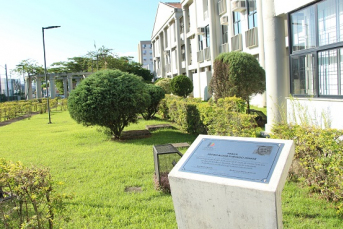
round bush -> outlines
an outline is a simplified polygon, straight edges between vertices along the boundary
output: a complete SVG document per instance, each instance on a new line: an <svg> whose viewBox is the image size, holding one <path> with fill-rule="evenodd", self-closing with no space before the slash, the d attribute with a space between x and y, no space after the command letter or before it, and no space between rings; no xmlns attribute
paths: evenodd
<svg viewBox="0 0 343 229"><path fill-rule="evenodd" d="M132 122L137 122L137 115L145 110L150 103L150 97L146 90L145 85L141 77L118 70L105 70L94 73L81 82L71 93L68 99L68 109L72 118L78 122L88 126L91 125L97 125L108 128L117 140L120 137L122 130Z"/></svg>
<svg viewBox="0 0 343 229"><path fill-rule="evenodd" d="M171 87L172 93L186 98L193 90L193 85L192 81L186 76L184 75L180 75L175 77L171 80Z"/></svg>
<svg viewBox="0 0 343 229"><path fill-rule="evenodd" d="M167 94L171 94L171 79L169 78L162 78L158 80L155 84L155 85L160 87L164 89L166 95Z"/></svg>

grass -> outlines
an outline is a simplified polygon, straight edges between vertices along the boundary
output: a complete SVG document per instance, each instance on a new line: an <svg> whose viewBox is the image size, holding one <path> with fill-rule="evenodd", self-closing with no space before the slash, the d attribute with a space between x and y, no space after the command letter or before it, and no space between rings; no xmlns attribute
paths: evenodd
<svg viewBox="0 0 343 229"><path fill-rule="evenodd" d="M58 189L59 192L73 195L73 199L66 201L67 212L72 220L68 222L61 222L59 228L177 228L174 210L171 196L155 190L153 181L154 167L152 147L159 144L182 142L192 143L197 136L186 134L176 129L167 129L155 131L150 138L125 141L113 141L103 133L98 131L96 127L85 127L78 124L69 117L69 113L54 111L51 116L52 124L47 124L48 120L47 114L33 116L30 120L24 120L0 128L0 156L13 161L21 161L29 167L30 164L49 167L54 180L64 182ZM314 198L309 198L307 189L301 188L295 183L287 182L282 196L283 202L283 207L284 228L341 228L343 221L336 214L330 203ZM139 123L130 125L126 130L145 129L145 125L168 123L163 120L156 120L148 121L140 120ZM124 190L128 187L142 187L142 192L131 193Z"/></svg>

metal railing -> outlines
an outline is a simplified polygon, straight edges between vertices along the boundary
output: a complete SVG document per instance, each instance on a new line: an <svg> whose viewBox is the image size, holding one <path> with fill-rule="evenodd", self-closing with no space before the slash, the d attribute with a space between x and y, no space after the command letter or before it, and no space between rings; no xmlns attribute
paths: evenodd
<svg viewBox="0 0 343 229"><path fill-rule="evenodd" d="M211 51L210 47L208 47L204 49L204 56L205 60L211 60Z"/></svg>
<svg viewBox="0 0 343 229"><path fill-rule="evenodd" d="M252 48L258 46L258 31L257 27L255 27L245 32L245 39L246 47L248 48Z"/></svg>
<svg viewBox="0 0 343 229"><path fill-rule="evenodd" d="M201 50L197 52L197 62L199 62L199 63L204 61L204 50Z"/></svg>
<svg viewBox="0 0 343 229"><path fill-rule="evenodd" d="M226 4L226 0L220 0L218 3L218 11L219 15L221 15L225 13L226 13L227 9Z"/></svg>
<svg viewBox="0 0 343 229"><path fill-rule="evenodd" d="M231 47L232 51L241 51L242 49L242 34L237 34L236 36L232 37L231 38Z"/></svg>

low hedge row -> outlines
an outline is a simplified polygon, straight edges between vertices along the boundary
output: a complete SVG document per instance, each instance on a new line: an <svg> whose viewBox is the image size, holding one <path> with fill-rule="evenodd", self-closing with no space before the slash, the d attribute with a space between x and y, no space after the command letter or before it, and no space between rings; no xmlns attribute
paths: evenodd
<svg viewBox="0 0 343 229"><path fill-rule="evenodd" d="M217 100L217 103L211 102L203 102L199 99L189 98L185 99L175 96L167 95L166 98L161 101L159 108L159 112L163 118L168 119L168 118L178 124L183 130L193 134L206 134L226 136L235 136L256 137L260 130L256 123L253 115L246 114L246 106L245 101L240 98L232 97Z"/></svg>
<svg viewBox="0 0 343 229"><path fill-rule="evenodd" d="M292 167L290 173L291 178L297 179L301 177L305 184L310 186L313 192L319 193L324 198L328 200L342 203L338 213L343 216L343 140L341 139L343 135L343 130L331 129L323 129L313 126L304 126L288 124L278 124L273 127L273 133L272 138L287 139L293 140L295 144L295 154Z"/></svg>
<svg viewBox="0 0 343 229"><path fill-rule="evenodd" d="M8 120L27 114L31 114L33 112L47 113L47 99L35 99L33 100L28 100L16 101L0 103L0 122ZM50 99L49 102L51 108L55 108L60 107L61 110L66 110L67 108L67 99L60 99L56 98L54 99Z"/></svg>

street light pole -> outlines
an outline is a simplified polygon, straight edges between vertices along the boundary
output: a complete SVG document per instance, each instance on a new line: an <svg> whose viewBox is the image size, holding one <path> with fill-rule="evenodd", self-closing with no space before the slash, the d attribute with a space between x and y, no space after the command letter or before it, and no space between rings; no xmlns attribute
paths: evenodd
<svg viewBox="0 0 343 229"><path fill-rule="evenodd" d="M59 28L61 26L51 26L47 27L42 27L43 44L44 60L45 79L46 85L46 90L47 102L48 110L49 120L48 124L51 124L51 119L50 110L49 99L48 86L47 77L46 60L45 43L44 34L44 30L47 29Z"/></svg>
<svg viewBox="0 0 343 229"><path fill-rule="evenodd" d="M9 101L9 90L8 81L7 68L7 64L5 64L5 69L6 79L7 93L7 101Z"/></svg>

